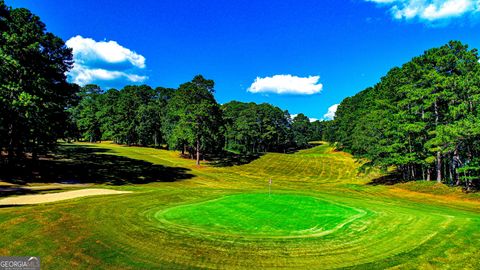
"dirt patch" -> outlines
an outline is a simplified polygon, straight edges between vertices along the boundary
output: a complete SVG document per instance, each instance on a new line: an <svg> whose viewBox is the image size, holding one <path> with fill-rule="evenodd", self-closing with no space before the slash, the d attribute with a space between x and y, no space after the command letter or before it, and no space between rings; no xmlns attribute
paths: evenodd
<svg viewBox="0 0 480 270"><path fill-rule="evenodd" d="M120 191L108 189L82 189L80 190L69 191L56 193L46 194L30 195L26 195L11 197L0 199L0 205L18 205L37 204L53 202L70 199L88 196L101 195L122 194L126 193L130 193L130 191Z"/></svg>

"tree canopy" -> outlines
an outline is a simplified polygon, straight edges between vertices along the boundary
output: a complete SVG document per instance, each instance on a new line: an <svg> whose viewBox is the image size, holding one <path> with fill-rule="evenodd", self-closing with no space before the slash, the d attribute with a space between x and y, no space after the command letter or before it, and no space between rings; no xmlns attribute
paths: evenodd
<svg viewBox="0 0 480 270"><path fill-rule="evenodd" d="M480 67L477 49L472 49L458 41L451 41L446 45L428 50L400 67L392 68L378 84L363 91L352 97L346 99L339 105L333 125L335 130L333 140L338 141L341 147L360 157L369 159L369 164L386 168L393 166L399 171L404 179L435 179L440 182L447 180L457 184L474 174L478 177L477 165L479 153L480 118L478 106L480 99ZM460 175L461 171L469 171L464 175ZM470 171L467 166L473 166Z"/></svg>

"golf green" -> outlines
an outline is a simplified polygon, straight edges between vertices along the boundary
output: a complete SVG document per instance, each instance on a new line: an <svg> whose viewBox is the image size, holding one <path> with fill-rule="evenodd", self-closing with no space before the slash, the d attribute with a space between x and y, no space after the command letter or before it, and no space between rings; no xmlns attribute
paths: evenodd
<svg viewBox="0 0 480 270"><path fill-rule="evenodd" d="M254 237L294 237L319 236L331 233L363 215L363 211L310 196L289 194L248 193L224 196L216 199L190 204L178 206L157 212L155 216L158 220L174 226L187 227L191 230L199 230L205 233L233 234Z"/></svg>

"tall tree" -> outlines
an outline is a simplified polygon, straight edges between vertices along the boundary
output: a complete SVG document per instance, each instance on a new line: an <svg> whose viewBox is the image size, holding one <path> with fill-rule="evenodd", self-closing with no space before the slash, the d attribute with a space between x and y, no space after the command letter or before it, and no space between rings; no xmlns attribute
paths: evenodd
<svg viewBox="0 0 480 270"><path fill-rule="evenodd" d="M196 75L192 81L181 85L169 103L168 108L167 118L165 126L165 132L169 138L169 147L175 148L182 147L187 147L195 152L197 166L199 165L202 153L211 152L215 149L221 148L223 137L221 132L222 120L220 107L213 96L214 90L214 84L213 80L208 80L200 75Z"/></svg>
<svg viewBox="0 0 480 270"><path fill-rule="evenodd" d="M308 144L309 140L311 136L311 126L309 118L307 117L303 114L298 114L293 119L292 124L292 128L294 139L295 142L298 147L306 147Z"/></svg>
<svg viewBox="0 0 480 270"><path fill-rule="evenodd" d="M71 109L70 112L73 118L77 124L78 129L82 138L90 142L96 142L102 140L101 129L100 115L101 105L100 99L102 92L100 87L96 85L90 84L82 87L79 94L80 100L77 106Z"/></svg>
<svg viewBox="0 0 480 270"><path fill-rule="evenodd" d="M6 147L11 159L16 151L18 155L25 151L32 152L34 157L38 151L45 150L55 145L58 138L62 137L64 133L63 129L68 119L65 109L73 105L78 88L66 82L66 73L73 65L71 49L67 48L60 38L46 31L45 25L39 18L28 10L23 8L13 9L7 8L2 0L0 3L0 28L2 28L2 34L0 38L0 107L3 114L0 144Z"/></svg>

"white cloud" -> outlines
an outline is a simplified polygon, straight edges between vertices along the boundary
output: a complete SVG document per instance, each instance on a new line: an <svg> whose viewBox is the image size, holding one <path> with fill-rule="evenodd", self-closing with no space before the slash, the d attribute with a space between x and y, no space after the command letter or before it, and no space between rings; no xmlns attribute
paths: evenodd
<svg viewBox="0 0 480 270"><path fill-rule="evenodd" d="M136 74L139 70L145 68L145 57L131 50L120 45L115 41L98 41L78 35L69 39L66 43L68 47L72 48L74 61L74 66L68 75L72 82L82 85L90 83L99 83L107 81L111 83L113 81L123 81L126 83L136 83L145 81L149 77Z"/></svg>
<svg viewBox="0 0 480 270"><path fill-rule="evenodd" d="M115 41L100 41L98 42L90 38L85 38L79 35L71 38L65 44L72 49L74 54L81 64L87 64L93 62L102 61L114 64L128 62L132 65L139 68L145 68L145 58L135 52L120 45Z"/></svg>
<svg viewBox="0 0 480 270"><path fill-rule="evenodd" d="M473 1L465 0L451 0L447 1L440 5L431 4L426 7L422 14L423 17L429 20L434 20L449 17L455 16L459 16L469 11L473 11L474 4Z"/></svg>
<svg viewBox="0 0 480 270"><path fill-rule="evenodd" d="M130 82L135 83L142 82L149 78L146 76L142 76L134 74L130 74L125 72L119 71L115 71L98 68L86 68L80 65L77 65L70 71L69 76L73 79L72 81L77 84L82 85L88 84L93 82L104 81L111 81L120 79L124 79Z"/></svg>
<svg viewBox="0 0 480 270"><path fill-rule="evenodd" d="M299 77L291 75L273 75L275 76L262 78L258 77L255 80L247 90L252 93L266 93L285 94L306 95L310 95L315 94L321 92L323 85L319 82L320 76Z"/></svg>
<svg viewBox="0 0 480 270"><path fill-rule="evenodd" d="M324 114L323 118L326 120L333 120L333 119L335 116L335 114L339 105L340 104L335 104L331 106L328 109L327 113L325 114Z"/></svg>
<svg viewBox="0 0 480 270"><path fill-rule="evenodd" d="M476 14L480 9L480 0L366 0L364 1L377 3L381 6L387 6L393 17L399 20L405 19L406 20L416 19L429 22L448 19L463 16L469 14Z"/></svg>

